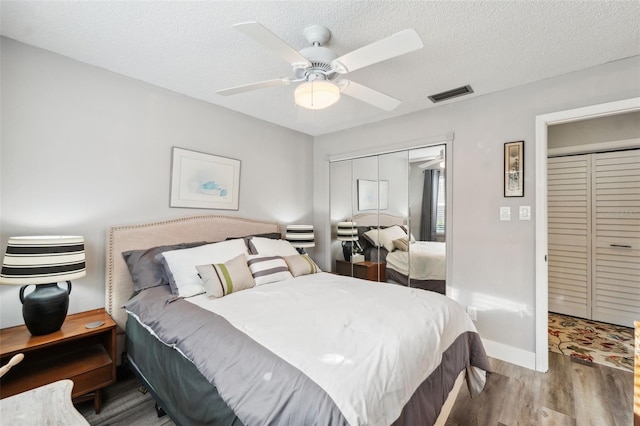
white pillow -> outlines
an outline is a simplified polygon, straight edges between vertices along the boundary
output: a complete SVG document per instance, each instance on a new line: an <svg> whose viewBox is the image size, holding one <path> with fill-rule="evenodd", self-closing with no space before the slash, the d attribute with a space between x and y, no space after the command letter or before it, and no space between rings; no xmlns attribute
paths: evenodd
<svg viewBox="0 0 640 426"><path fill-rule="evenodd" d="M415 242L416 240L412 233L411 235L409 232L409 229L407 225L401 225L401 227L405 232L406 234L410 234L409 237L410 235L409 241L411 242Z"/></svg>
<svg viewBox="0 0 640 426"><path fill-rule="evenodd" d="M196 265L215 264L223 263L241 254L248 254L246 245L243 239L235 239L226 241L204 245L188 249L176 250L163 252L157 255L156 259L162 263L168 276L172 292L181 297L191 297L206 291L196 269Z"/></svg>
<svg viewBox="0 0 640 426"><path fill-rule="evenodd" d="M390 227L382 229L378 228L366 231L364 235L377 247L385 247L390 253L394 248L393 241L397 239L403 238L407 238L407 234L404 229L397 225L395 225Z"/></svg>
<svg viewBox="0 0 640 426"><path fill-rule="evenodd" d="M287 264L283 258L279 256L252 255L247 258L247 262L256 286L293 278L293 276L290 272Z"/></svg>
<svg viewBox="0 0 640 426"><path fill-rule="evenodd" d="M262 237L252 237L250 241L255 248L258 254L270 256L290 256L299 254L297 251L288 241L284 240L271 239Z"/></svg>

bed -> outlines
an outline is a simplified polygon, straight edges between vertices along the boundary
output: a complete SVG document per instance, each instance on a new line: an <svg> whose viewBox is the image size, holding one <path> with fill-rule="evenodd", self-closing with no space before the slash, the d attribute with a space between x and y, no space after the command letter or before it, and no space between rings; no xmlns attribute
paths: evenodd
<svg viewBox="0 0 640 426"><path fill-rule="evenodd" d="M464 377L473 396L483 389L490 366L479 337L470 319L454 301L436 293L335 275L317 270L296 252L274 255L288 243L263 237L279 233L279 224L222 216L200 216L110 229L108 234L106 272L107 309L119 326L119 350L165 412L179 425L210 424L237 425L269 424L298 425L314 424L333 425L415 425L444 424ZM221 263L197 266L206 292L183 298L173 293L171 285L161 284L134 292L134 281L122 253L146 252L155 247L185 245L162 253L165 266L199 251L213 250L232 258ZM237 289L219 298L210 295L221 290L211 284L204 266L231 270L244 258L258 286L244 289L234 277ZM274 273L252 268L268 258L286 259L289 276L272 281ZM248 248L244 254L235 256L241 244ZM178 292L191 287L179 285Z"/></svg>
<svg viewBox="0 0 640 426"><path fill-rule="evenodd" d="M386 263L386 280L404 285L437 292L441 294L446 294L446 242L416 241L408 231L404 218L392 215L380 214L358 214L353 219L357 225L360 245L364 251L365 259ZM404 239L406 243L400 244L395 241L400 238Z"/></svg>

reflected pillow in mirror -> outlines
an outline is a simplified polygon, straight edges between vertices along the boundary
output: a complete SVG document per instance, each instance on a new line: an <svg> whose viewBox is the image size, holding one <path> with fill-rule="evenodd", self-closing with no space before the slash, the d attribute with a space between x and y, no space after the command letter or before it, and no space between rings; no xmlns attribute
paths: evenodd
<svg viewBox="0 0 640 426"><path fill-rule="evenodd" d="M407 238L403 237L395 240L393 240L393 244L396 249L406 252L409 251L409 243Z"/></svg>
<svg viewBox="0 0 640 426"><path fill-rule="evenodd" d="M407 234L404 229L397 225L386 228L376 228L366 232L365 235L376 247L382 247L386 248L389 252L393 251L394 247L393 241L400 238L406 238Z"/></svg>

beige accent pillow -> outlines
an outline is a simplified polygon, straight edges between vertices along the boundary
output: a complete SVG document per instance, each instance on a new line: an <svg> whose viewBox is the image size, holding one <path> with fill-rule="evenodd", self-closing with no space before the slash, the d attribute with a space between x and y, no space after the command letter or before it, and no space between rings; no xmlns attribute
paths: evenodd
<svg viewBox="0 0 640 426"><path fill-rule="evenodd" d="M409 243L407 238L398 238L400 239L393 240L393 246L397 249L406 252L410 251L409 250Z"/></svg>
<svg viewBox="0 0 640 426"><path fill-rule="evenodd" d="M394 248L393 241L397 239L406 237L407 235L404 229L397 225L386 228L376 228L368 231L364 234L377 247L385 247L390 253Z"/></svg>
<svg viewBox="0 0 640 426"><path fill-rule="evenodd" d="M201 265L195 266L203 283L206 293L211 297L219 298L235 292L254 287L255 283L254 279L249 268L244 254L235 257L225 263L217 264Z"/></svg>
<svg viewBox="0 0 640 426"><path fill-rule="evenodd" d="M314 274L322 271L320 269L308 255L296 255L292 256L288 256L284 257L286 263L291 274L295 277L302 276L300 275Z"/></svg>

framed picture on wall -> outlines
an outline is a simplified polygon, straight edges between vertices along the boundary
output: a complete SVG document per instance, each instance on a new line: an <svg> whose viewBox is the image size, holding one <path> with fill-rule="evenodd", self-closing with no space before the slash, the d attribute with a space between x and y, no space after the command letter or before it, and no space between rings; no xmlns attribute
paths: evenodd
<svg viewBox="0 0 640 426"><path fill-rule="evenodd" d="M170 207L179 207L213 209L238 210L239 200L240 160L232 159L185 149L173 147L171 184Z"/></svg>
<svg viewBox="0 0 640 426"><path fill-rule="evenodd" d="M376 181L359 179L357 180L358 198L358 211L381 209L380 210L388 209L388 200L389 180Z"/></svg>
<svg viewBox="0 0 640 426"><path fill-rule="evenodd" d="M524 197L524 141L516 141L514 142L509 142L504 144L504 197Z"/></svg>

